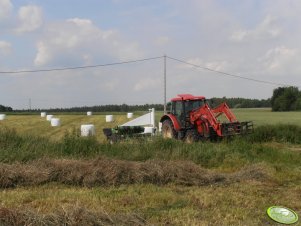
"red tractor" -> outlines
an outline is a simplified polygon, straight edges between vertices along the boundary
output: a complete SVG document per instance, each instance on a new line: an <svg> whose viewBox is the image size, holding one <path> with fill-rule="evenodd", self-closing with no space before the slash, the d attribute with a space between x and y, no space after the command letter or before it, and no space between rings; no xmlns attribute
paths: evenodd
<svg viewBox="0 0 301 226"><path fill-rule="evenodd" d="M227 137L236 135L249 133L253 131L253 123L249 121L247 122L239 122L226 103L223 103L217 107L212 109L207 102L205 96L195 96L188 94L182 94L171 100L171 108L169 112L163 116L160 121L162 124L162 134L164 138L174 138L183 140L190 142L206 139L214 140L220 137ZM229 122L220 122L218 118L223 114Z"/></svg>

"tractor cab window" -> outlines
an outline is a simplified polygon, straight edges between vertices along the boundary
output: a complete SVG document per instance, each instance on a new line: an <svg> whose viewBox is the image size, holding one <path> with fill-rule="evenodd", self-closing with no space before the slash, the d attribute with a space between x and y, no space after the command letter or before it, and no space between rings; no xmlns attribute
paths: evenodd
<svg viewBox="0 0 301 226"><path fill-rule="evenodd" d="M179 115L180 117L182 113L183 115L183 106L181 101L178 101L174 102L174 114L179 117Z"/></svg>
<svg viewBox="0 0 301 226"><path fill-rule="evenodd" d="M205 102L204 100L188 100L190 101L186 101L185 104L185 110L187 114L189 112L195 110L203 106Z"/></svg>
<svg viewBox="0 0 301 226"><path fill-rule="evenodd" d="M166 106L167 112L170 113L172 112L172 102L168 102Z"/></svg>

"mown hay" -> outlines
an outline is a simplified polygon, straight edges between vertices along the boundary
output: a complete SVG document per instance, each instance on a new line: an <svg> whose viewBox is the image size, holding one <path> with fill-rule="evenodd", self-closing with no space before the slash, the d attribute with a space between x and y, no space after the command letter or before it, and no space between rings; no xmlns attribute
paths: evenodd
<svg viewBox="0 0 301 226"><path fill-rule="evenodd" d="M67 206L53 213L49 214L43 214L30 210L8 209L9 208L0 207L0 226L21 226L19 225L27 226L38 226L42 225L49 226L56 226L60 225L71 226L79 226L83 225L88 226L109 226L116 225L125 226L130 225L137 226L148 225L146 221L142 218L135 214L131 215L119 214L109 215L104 212L92 212L82 207L74 206Z"/></svg>
<svg viewBox="0 0 301 226"><path fill-rule="evenodd" d="M139 162L120 160L116 160L104 158L100 158L95 160L73 160L67 159L59 160L43 159L23 164L19 163L9 164L0 164L0 187L5 188L19 186L38 185L51 182L55 182L77 186L85 186L89 187L96 186L117 186L123 184L146 183L161 185L169 183L190 186L194 185L199 186L220 183L226 183L237 182L245 180L253 180L267 181L271 179L271 171L262 165L255 165L247 167L237 172L229 174L224 174L213 172L189 161L171 161L151 160L144 162Z"/></svg>

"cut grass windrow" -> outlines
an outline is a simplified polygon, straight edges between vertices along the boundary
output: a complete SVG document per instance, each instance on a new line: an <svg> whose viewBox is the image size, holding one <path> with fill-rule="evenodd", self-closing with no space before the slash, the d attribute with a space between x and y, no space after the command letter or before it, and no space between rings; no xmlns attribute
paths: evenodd
<svg viewBox="0 0 301 226"><path fill-rule="evenodd" d="M9 188L21 186L35 186L54 182L64 184L75 186L95 187L96 186L118 186L124 184L147 184L164 185L170 183L188 186L202 186L216 184L226 184L248 180L254 180L264 182L273 182L273 170L262 164L252 165L232 173L220 173L205 169L191 162L183 161L172 161L152 160L144 162L137 162L122 160L115 160L103 158L93 160L58 160L44 159L23 164L19 163L11 164L0 164L0 188Z"/></svg>
<svg viewBox="0 0 301 226"><path fill-rule="evenodd" d="M134 215L118 214L110 215L105 212L93 212L85 208L76 206L68 206L66 209L66 207L56 211L50 214L43 214L28 210L8 209L10 208L0 207L0 226L17 226L21 225L26 226L36 226L45 225L49 226L68 225L83 225L87 226L91 225L96 226L111 226L115 225L126 226L141 226L148 225L146 221L142 218L137 215L133 214Z"/></svg>

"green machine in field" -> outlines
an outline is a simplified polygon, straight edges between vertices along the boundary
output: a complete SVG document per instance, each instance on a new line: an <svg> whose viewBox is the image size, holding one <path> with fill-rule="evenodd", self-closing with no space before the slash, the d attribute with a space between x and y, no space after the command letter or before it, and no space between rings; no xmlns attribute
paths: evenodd
<svg viewBox="0 0 301 226"><path fill-rule="evenodd" d="M107 139L110 143L114 143L123 139L135 137L140 137L154 135L156 131L155 122L155 110L154 108L149 110L149 113L143 115L128 122L118 126L114 128L104 128L103 131Z"/></svg>

